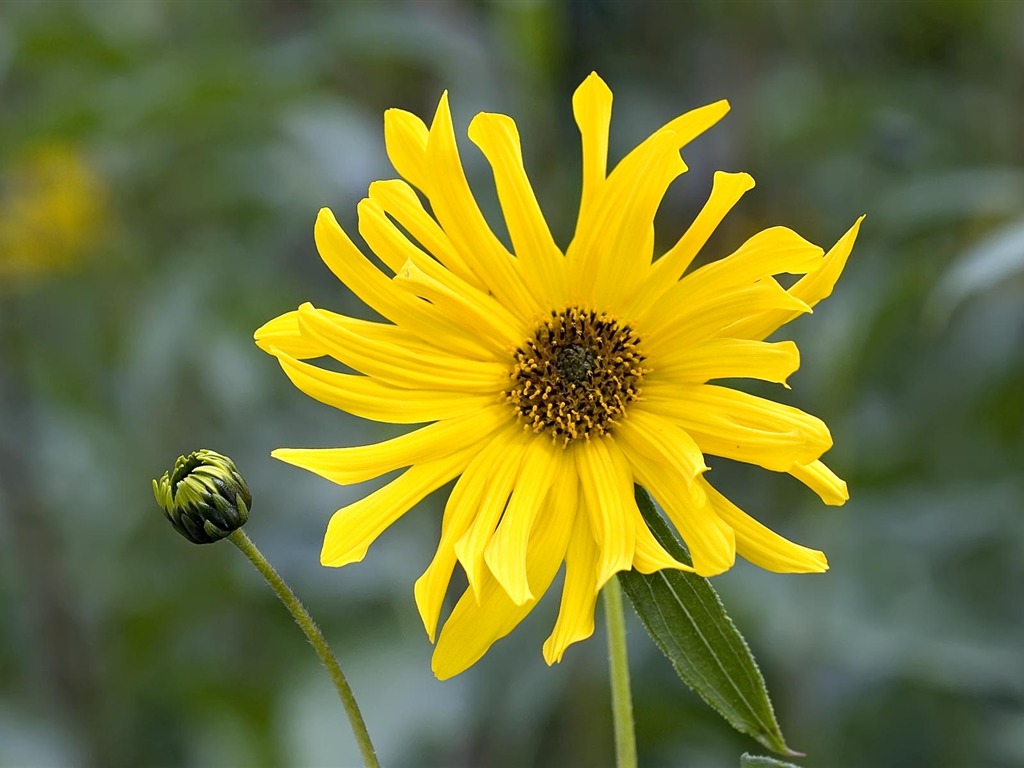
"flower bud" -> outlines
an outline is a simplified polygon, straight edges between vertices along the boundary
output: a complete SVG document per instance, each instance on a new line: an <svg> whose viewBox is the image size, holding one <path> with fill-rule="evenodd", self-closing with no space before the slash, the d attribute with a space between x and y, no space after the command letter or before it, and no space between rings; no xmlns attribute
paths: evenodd
<svg viewBox="0 0 1024 768"><path fill-rule="evenodd" d="M226 537L246 523L252 500L248 486L230 458L209 450L200 450L178 458L173 471L152 482L156 500L175 529L188 540L197 544L211 543Z"/></svg>

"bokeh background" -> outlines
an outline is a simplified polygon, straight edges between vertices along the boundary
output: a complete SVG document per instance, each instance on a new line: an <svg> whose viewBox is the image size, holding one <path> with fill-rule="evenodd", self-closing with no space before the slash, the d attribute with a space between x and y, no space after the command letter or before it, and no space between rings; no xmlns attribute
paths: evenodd
<svg viewBox="0 0 1024 768"><path fill-rule="evenodd" d="M206 446L233 455L257 498L247 530L319 618L350 676L385 766L605 766L613 757L603 630L548 669L539 653L558 604L550 598L478 665L449 683L436 682L412 596L412 584L432 556L440 517L437 494L383 536L364 563L337 571L317 564L328 515L367 489L338 487L268 458L273 447L352 445L395 434L305 399L250 341L255 327L304 301L355 314L364 312L315 256L311 224L324 204L355 234L355 206L372 180L394 176L383 151L382 111L396 105L430 117L442 90L449 88L459 130L481 109L516 116L531 177L559 242L568 241L578 193L579 149L569 98L582 77L596 69L614 90L613 157L686 108L728 97L733 112L683 154L691 170L670 189L657 224L659 243L670 244L704 202L714 170L749 171L758 182L705 251L719 256L765 225L783 224L828 247L864 212L869 218L834 298L781 333L800 342L805 367L779 397L827 419L837 443L829 458L853 490L848 506L828 509L786 477L714 462L729 494L771 526L827 552L833 569L825 576L779 576L741 564L714 582L763 666L783 729L809 768L1023 766L1024 749L1024 2L643 2L526 0L369 2L128 0L92 3L7 1L0 6L0 764L7 766L327 766L359 763L342 710L309 648L264 583L229 544L195 548L173 533L154 505L149 485L180 453ZM757 744L733 732L683 686L631 615L629 626L641 765L732 766ZM496 211L493 187L483 157L464 140L467 170L488 211Z"/></svg>

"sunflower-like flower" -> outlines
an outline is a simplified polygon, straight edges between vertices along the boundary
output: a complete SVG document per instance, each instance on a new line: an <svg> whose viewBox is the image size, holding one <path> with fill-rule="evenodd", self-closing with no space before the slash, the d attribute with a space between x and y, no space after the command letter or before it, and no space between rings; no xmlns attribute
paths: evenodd
<svg viewBox="0 0 1024 768"><path fill-rule="evenodd" d="M755 182L745 173L716 173L708 201L678 242L654 260L653 218L669 183L686 170L679 150L729 111L724 100L686 113L658 130L606 172L612 93L595 73L577 89L572 103L582 142L582 194L575 234L564 253L554 241L526 175L516 124L504 114L477 114L468 135L489 161L512 247L511 252L491 230L472 195L459 156L447 95L443 94L431 125L397 108L385 112L386 150L402 180L376 181L358 207L359 233L386 269L382 271L365 257L325 208L314 226L319 254L334 274L387 322L369 322L304 304L258 329L256 343L275 357L294 384L312 398L364 418L396 424L427 424L375 445L329 449L278 449L273 456L341 484L357 483L406 467L395 480L333 514L320 558L329 567L361 561L375 538L428 494L458 477L445 505L436 553L415 586L415 599L427 634L433 642L455 566L464 568L469 586L444 623L433 656L433 670L442 680L464 671L527 615L566 563L560 612L542 653L549 664L560 660L568 646L593 634L595 598L606 581L619 571L693 570L708 577L731 568L736 554L777 573L826 571L825 555L784 539L746 514L707 482L705 453L791 474L832 505L848 499L845 483L819 460L833 443L825 423L792 407L709 382L744 377L785 384L800 362L792 341L765 342L765 338L830 294L853 246L859 220L827 254L789 229L775 226L758 233L725 258L688 270L720 221ZM634 483L648 490L689 547L693 568L669 556L649 531L634 500ZM303 361L325 355L358 372L335 372ZM802 276L785 289L773 276L783 273Z"/></svg>

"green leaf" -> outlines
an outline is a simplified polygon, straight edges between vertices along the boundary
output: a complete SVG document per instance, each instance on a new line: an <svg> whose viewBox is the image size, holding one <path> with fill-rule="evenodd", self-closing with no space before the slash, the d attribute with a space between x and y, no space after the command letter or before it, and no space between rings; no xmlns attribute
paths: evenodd
<svg viewBox="0 0 1024 768"><path fill-rule="evenodd" d="M721 601L707 579L688 572L664 570L648 575L632 571L618 574L622 586L651 637L673 665L682 680L739 731L749 735L774 752L786 755L800 755L787 746L774 715L763 678L746 643L727 614ZM687 551L666 523L645 490L636 486L635 495L640 511L655 537L672 556L684 563L691 562Z"/></svg>
<svg viewBox="0 0 1024 768"><path fill-rule="evenodd" d="M744 753L740 759L740 768L801 768L791 763L785 762L766 756L757 756Z"/></svg>

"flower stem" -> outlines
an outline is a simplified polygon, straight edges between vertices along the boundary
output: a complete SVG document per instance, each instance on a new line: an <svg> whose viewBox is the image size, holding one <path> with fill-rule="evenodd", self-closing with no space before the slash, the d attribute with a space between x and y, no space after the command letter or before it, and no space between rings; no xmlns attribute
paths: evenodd
<svg viewBox="0 0 1024 768"><path fill-rule="evenodd" d="M322 633L300 601L258 549L241 529L235 529L228 538L253 564L273 589L307 637L330 675L348 716L353 732L367 768L380 768L369 734L355 698L339 665Z"/></svg>
<svg viewBox="0 0 1024 768"><path fill-rule="evenodd" d="M613 577L604 586L603 595L608 637L612 707L614 726L617 768L637 768L637 759L630 685L622 594L617 577Z"/></svg>

